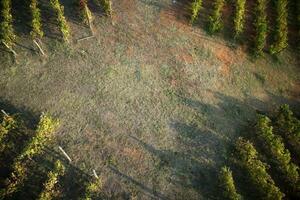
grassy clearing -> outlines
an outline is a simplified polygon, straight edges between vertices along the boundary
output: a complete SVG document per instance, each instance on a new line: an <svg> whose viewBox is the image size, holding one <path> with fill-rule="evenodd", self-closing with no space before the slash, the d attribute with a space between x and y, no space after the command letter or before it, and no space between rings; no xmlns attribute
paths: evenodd
<svg viewBox="0 0 300 200"><path fill-rule="evenodd" d="M289 51L285 52L275 61L268 57L252 61L242 49L230 49L221 38L209 38L200 30L195 34L188 23L184 24L176 19L176 13L170 1L137 1L113 1L115 17L115 26L111 25L109 19L102 18L94 12L95 38L67 47L45 37L45 44L50 55L45 59L30 54L19 46L22 62L17 65L10 62L8 57L2 57L0 76L0 97L18 107L25 107L34 113L46 110L59 118L62 126L57 141L70 155L75 164L88 173L93 169L101 172L103 179L103 193L113 199L131 196L142 199L158 198L163 199L200 199L217 198L219 194L212 189L218 184L216 174L223 163L226 147L240 132L249 119L255 118L255 109L266 111L274 104L289 102L295 107L298 102L291 94L299 79L298 62ZM84 30L82 25L72 21L72 16L68 16L69 8L65 6L66 18L74 34L73 38L79 38Z"/></svg>

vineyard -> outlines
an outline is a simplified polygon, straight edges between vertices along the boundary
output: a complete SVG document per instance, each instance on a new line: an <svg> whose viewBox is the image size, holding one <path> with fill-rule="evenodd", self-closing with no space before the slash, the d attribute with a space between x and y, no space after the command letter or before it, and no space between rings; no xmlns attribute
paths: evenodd
<svg viewBox="0 0 300 200"><path fill-rule="evenodd" d="M294 16L292 11L290 18L296 21L289 22L288 10L291 5L298 7L296 13L299 13L299 2L290 2L290 6L287 0L276 0L271 3L265 0L260 0L254 1L254 6L253 10L254 18L253 28L255 31L253 35L246 32L245 27L248 22L246 21L248 10L246 0L238 0L227 2L223 0L217 0L212 4L211 12L207 18L207 29L209 34L215 34L224 28L224 21L223 23L225 5L230 4L234 7L232 15L233 22L228 26L232 26L232 39L242 41L241 37L247 40L246 38L254 38L250 41L254 55L263 55L263 52L269 52L274 55L279 53L288 47L289 37L289 25L297 24L299 30L299 14ZM15 54L17 53L12 49L17 38L13 27L14 18L12 11L12 0L2 0L1 7L2 18L0 28L1 43L12 52ZM31 29L30 34L41 52L44 54L40 46L35 39L44 37L43 26L48 26L42 24L41 12L38 1L31 0L27 9L30 10L31 24L30 22ZM60 4L59 0L50 0L50 6L55 14L57 22L63 41L70 42L70 38L71 34L69 26L64 14L64 7ZM89 26L92 32L93 15L89 7L87 0L79 0L72 3L78 11L78 18L81 18L83 22ZM203 10L203 0L195 0L184 6L190 13L190 23L193 25L197 24L199 16ZM101 6L107 16L113 16L111 0L94 0L93 2ZM269 6L274 6L276 21L271 26L268 14ZM299 33L297 38L291 38L292 42L299 42ZM270 36L272 42L266 42Z"/></svg>
<svg viewBox="0 0 300 200"><path fill-rule="evenodd" d="M250 200L254 199L281 200L300 199L300 64L299 60L300 40L300 2L295 0L46 0L0 0L0 200L56 199L69 200L77 199L146 200L186 200L215 199Z"/></svg>
<svg viewBox="0 0 300 200"><path fill-rule="evenodd" d="M232 153L228 161L234 170L234 172L227 166L222 167L219 173L219 187L225 199L238 200L243 199L243 195L239 194L240 188L236 184L234 180L234 175L238 174L239 179L246 179L252 190L243 188L251 198L260 199L280 200L283 199L296 199L300 197L300 185L299 168L295 163L299 163L300 160L296 159L300 151L294 148L300 147L300 120L295 117L288 105L282 105L272 120L264 115L258 115L256 125L253 130L256 134L248 140L239 137L232 148ZM63 189L62 178L66 172L72 168L71 159L63 149L59 159L48 152L54 144L53 139L56 131L59 126L59 121L51 117L47 114L42 114L33 135L18 115L11 116L2 110L2 121L0 126L1 164L1 171L9 171L8 176L1 174L1 185L0 198L3 199L29 199L31 198L44 200L66 198L63 193ZM92 199L105 198L101 192L103 184L97 173L93 170L94 177L89 177L79 176L74 179L86 181L83 188L76 188L82 192L77 197L73 196L72 198L86 199ZM31 184L34 189L32 194L28 193L26 184ZM22 144L15 142L24 137L29 138ZM37 172L41 177L31 180ZM37 182L44 180L43 185ZM291 147L291 152L285 146ZM39 171L33 173L32 169ZM236 170L241 172L235 174ZM250 140L256 140L251 143ZM89 183L86 179L90 179Z"/></svg>
<svg viewBox="0 0 300 200"><path fill-rule="evenodd" d="M273 120L264 115L258 115L256 127L254 131L256 134L250 137L252 139L246 140L241 137L237 139L230 161L235 169L242 170L244 171L244 178L248 179L252 190L248 191L254 194L252 198L267 199L298 199L300 194L300 187L299 168L295 163L300 163L296 156L299 152L292 148L287 150L286 146L299 146L300 120L294 116L288 105L282 105L278 111ZM242 197L237 191L231 170L227 167L223 167L220 172L220 181L221 187L226 198L231 199L242 199ZM284 139L287 134L295 138L295 141Z"/></svg>
<svg viewBox="0 0 300 200"><path fill-rule="evenodd" d="M11 116L2 110L2 120L0 128L1 150L1 163L0 170L7 173L1 173L1 182L0 199L35 199L46 200L62 198L62 186L63 177L67 170L72 170L72 166L64 156L61 152L61 158L57 159L53 152L49 154L49 149L53 148L55 132L56 132L59 126L59 121L51 117L47 114L42 114L35 131L29 129L19 115L15 115ZM86 176L83 174L73 178L77 181L86 181L82 186L77 189L83 193L79 197L82 199L101 198L98 196L101 189L101 180L95 172L95 176ZM19 142L21 138L26 141ZM31 188L32 193L27 190ZM71 198L79 198L74 196ZM63 153L67 154L62 150Z"/></svg>

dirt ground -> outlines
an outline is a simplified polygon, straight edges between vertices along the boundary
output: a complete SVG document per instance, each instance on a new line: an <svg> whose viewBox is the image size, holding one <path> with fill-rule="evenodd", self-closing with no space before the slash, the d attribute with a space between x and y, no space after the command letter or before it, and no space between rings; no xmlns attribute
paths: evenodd
<svg viewBox="0 0 300 200"><path fill-rule="evenodd" d="M299 108L299 86L300 80L298 59L289 49L275 58L266 55L266 58L252 59L244 45L233 47L230 41L224 39L223 33L212 37L204 32L205 21L193 26L188 25L186 1L156 0L113 0L114 16L110 19L104 16L102 10L95 4L90 5L94 18L92 26L96 37L76 43L79 38L89 35L89 30L76 16L73 1L63 0L66 16L71 28L73 42L67 46L58 41L58 30L47 28L43 46L47 53L47 57L42 57L32 50L33 46L27 35L22 35L15 48L18 53L18 64L13 62L11 55L1 49L0 92L0 101L3 106L8 102L23 113L30 113L34 118L45 110L61 120L62 125L57 136L57 145L61 145L73 160L73 164L89 174L95 169L103 180L103 190L110 199L126 199L130 198L145 199L218 199L216 175L226 158L226 149L233 139L245 132L249 124L255 117L256 111L269 112L282 103L289 103L293 109ZM54 25L54 15L49 11L47 1L43 1L44 24ZM70 194L66 190L65 199L70 199ZM72 181L72 173L65 181Z"/></svg>

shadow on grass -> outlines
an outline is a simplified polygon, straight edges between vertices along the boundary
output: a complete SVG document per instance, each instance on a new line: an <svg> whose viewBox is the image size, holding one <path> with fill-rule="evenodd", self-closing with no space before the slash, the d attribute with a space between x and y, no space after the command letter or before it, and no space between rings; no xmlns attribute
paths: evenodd
<svg viewBox="0 0 300 200"><path fill-rule="evenodd" d="M162 194L156 191L155 191L141 183L137 181L133 178L123 173L116 168L117 167L112 166L108 166L109 169L114 173L123 179L130 182L132 184L136 186L141 189L141 191L147 195L148 196L152 198L166 200L168 200L168 198Z"/></svg>
<svg viewBox="0 0 300 200"><path fill-rule="evenodd" d="M12 114L12 115L16 114L20 116L25 123L26 126L31 129L34 129L37 124L39 120L39 114L33 112L27 109L26 107L22 106L19 107L14 105L7 101L1 98L0 99L0 110L3 110L10 115Z"/></svg>
<svg viewBox="0 0 300 200"><path fill-rule="evenodd" d="M264 114L268 116L274 115L273 112L277 110L279 105L288 104L297 110L297 104L299 107L299 101L280 96L267 92L268 100L266 101L262 101L256 98L250 97L243 101L237 99L233 97L227 96L218 92L213 92L214 95L220 102L215 106L208 105L185 97L180 97L182 103L207 116L207 121L212 122L212 123L205 124L216 133L222 134L227 134L226 130L231 127L236 127L232 131L236 132L235 136L231 137L224 149L228 149L224 152L224 158L230 159L231 154L227 155L225 153L227 151L229 152L237 136L242 136L253 142L256 146L258 151L262 157L267 157L264 151L260 148L262 144L258 144L256 141L255 129L254 129L256 122L256 114ZM205 137L199 136L200 132L194 132L192 128L183 124L181 124L177 130L182 130L184 137L190 139L190 146L198 140L202 143L198 148L205 144L209 144L213 147L218 147L211 156L207 152L203 152L210 158L222 151L223 148L219 146L226 141L220 139L220 143L218 143L216 138L212 137L207 137L209 134ZM250 182L245 175L245 171L231 164L229 160L217 161L223 158L217 155L214 159L221 166L222 162L229 162L229 166L233 169L234 177L237 178L237 185L249 199L258 199L257 191L249 186ZM267 171L271 174L274 180L278 180L278 173L272 173L272 170ZM279 186L280 184L284 189L284 185L277 181ZM200 154L195 156L199 157L204 156ZM222 133L222 127L225 132Z"/></svg>
<svg viewBox="0 0 300 200"><path fill-rule="evenodd" d="M29 5L30 1L12 1L12 15L14 19L14 28L18 35L29 35L31 28L30 26L31 18L30 10L28 9L30 4Z"/></svg>
<svg viewBox="0 0 300 200"><path fill-rule="evenodd" d="M44 188L43 184L47 179L47 175L54 167L54 161L60 159L66 168L66 172L59 182L59 187L61 191L61 199L76 199L83 196L85 193L86 185L92 181L93 177L71 163L62 155L54 149L55 141L54 139L53 143L46 147L42 153L33 157L31 160L25 160L26 164L26 178L24 183L20 189L7 199L37 199ZM17 128L10 131L8 135L2 142L6 144L5 149L0 152L0 187L5 189L6 185L5 180L9 177L12 172L12 167L16 157L22 152L23 152L25 147L35 134L36 127L39 120L39 116L23 107L17 107L4 100L0 100L0 109L3 110L8 114L14 117L18 124ZM1 111L0 115L3 115Z"/></svg>
<svg viewBox="0 0 300 200"><path fill-rule="evenodd" d="M190 189L192 188L207 198L216 199L216 195L214 191L215 185L216 176L216 172L214 168L210 163L206 162L207 158L201 157L201 155L193 152L193 149L188 149L187 152L174 151L170 150L160 150L155 148L151 145L144 142L133 136L129 136L134 140L146 150L152 154L160 159L158 169L166 168L170 168L173 174L172 177L169 177L169 182L172 182L175 186L182 187L186 189ZM175 123L174 128L181 134L185 137L189 137L192 135L185 135L188 129L196 132L195 128L183 124ZM204 144L209 140L213 140L213 138L207 138L201 142L197 143L200 139L194 142L188 144L183 142L179 145L187 145L192 146L195 148Z"/></svg>

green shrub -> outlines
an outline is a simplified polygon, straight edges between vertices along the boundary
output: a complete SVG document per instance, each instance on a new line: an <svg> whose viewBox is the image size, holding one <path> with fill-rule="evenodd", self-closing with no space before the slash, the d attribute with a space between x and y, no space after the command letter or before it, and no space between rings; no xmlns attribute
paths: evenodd
<svg viewBox="0 0 300 200"><path fill-rule="evenodd" d="M258 158L258 154L255 148L252 143L241 138L239 138L236 143L235 148L235 152L236 156L235 160L237 164L243 168L247 173L250 180L260 194L262 199L269 200L280 200L285 196L275 184L275 183L271 177L267 172L267 164L261 162Z"/></svg>
<svg viewBox="0 0 300 200"><path fill-rule="evenodd" d="M225 4L225 0L216 0L214 4L214 8L213 13L209 18L209 31L211 34L215 33L219 31L223 28L222 15L222 11Z"/></svg>
<svg viewBox="0 0 300 200"><path fill-rule="evenodd" d="M42 30L41 13L39 8L38 7L38 1L36 0L31 0L30 7L31 15L32 19L31 22L31 26L32 30L30 34L34 39L38 37L41 38L42 38L44 34Z"/></svg>
<svg viewBox="0 0 300 200"><path fill-rule="evenodd" d="M1 10L1 14L0 33L0 41L5 43L10 47L12 46L16 38L13 27L13 19L11 11L11 0L1 0L1 4L0 8L3 10Z"/></svg>
<svg viewBox="0 0 300 200"><path fill-rule="evenodd" d="M191 16L190 23L193 24L197 21L199 14L199 13L202 8L202 0L194 0L191 4L191 10L192 14Z"/></svg>
<svg viewBox="0 0 300 200"><path fill-rule="evenodd" d="M268 27L267 22L266 8L267 2L266 0L257 0L255 11L255 20L254 24L256 33L255 37L254 46L254 54L258 56L263 54L263 50L266 44L267 32Z"/></svg>
<svg viewBox="0 0 300 200"><path fill-rule="evenodd" d="M102 187L102 182L100 178L95 179L93 182L88 183L85 190L85 196L81 199L84 200L90 200L94 199L93 197L98 191L99 193L99 189L100 191Z"/></svg>
<svg viewBox="0 0 300 200"><path fill-rule="evenodd" d="M257 133L258 137L263 145L262 146L267 154L271 157L273 163L275 168L281 173L281 178L292 188L294 188L297 184L299 177L298 171L298 167L294 164L291 161L291 156L289 150L285 148L284 144L281 137L277 135L273 134L273 127L270 125L271 121L268 117L259 114L258 118L257 129Z"/></svg>
<svg viewBox="0 0 300 200"><path fill-rule="evenodd" d="M240 200L242 199L241 195L237 193L234 182L232 174L232 172L229 168L225 166L224 168L223 166L220 172L219 177L220 185L223 191L224 198L230 200Z"/></svg>
<svg viewBox="0 0 300 200"><path fill-rule="evenodd" d="M62 34L64 41L68 42L70 37L70 32L69 27L66 20L64 16L64 7L60 5L59 0L50 0L50 3L53 9L56 13L57 17L57 20L59 24L60 30Z"/></svg>
<svg viewBox="0 0 300 200"><path fill-rule="evenodd" d="M287 5L288 7L288 1L286 0L277 0L275 1L276 7L277 16L276 23L275 38L274 42L271 46L270 50L271 54L275 54L280 52L288 46L288 10Z"/></svg>
<svg viewBox="0 0 300 200"><path fill-rule="evenodd" d="M245 8L246 0L235 0L235 7L234 24L234 37L237 38L239 37L244 30L245 16Z"/></svg>
<svg viewBox="0 0 300 200"><path fill-rule="evenodd" d="M60 177L64 175L65 171L65 168L63 164L58 160L55 163L54 169L48 173L48 177L46 182L44 184L44 189L40 194L38 199L41 200L50 200L57 196L58 194L58 192L55 187L56 186L58 182Z"/></svg>

